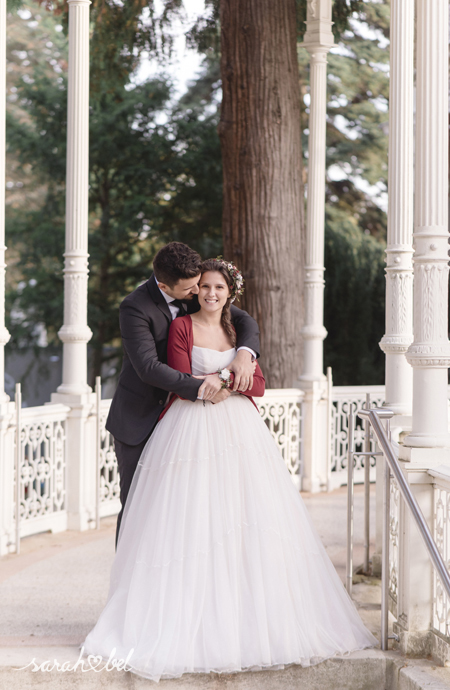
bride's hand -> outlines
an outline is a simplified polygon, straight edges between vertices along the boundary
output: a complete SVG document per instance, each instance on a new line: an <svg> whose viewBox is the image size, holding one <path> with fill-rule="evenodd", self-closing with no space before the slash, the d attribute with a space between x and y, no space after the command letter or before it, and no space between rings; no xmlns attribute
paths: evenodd
<svg viewBox="0 0 450 690"><path fill-rule="evenodd" d="M198 393L198 397L204 400L212 400L215 396L221 389L222 383L217 373L204 376L195 376L192 378L204 379L203 383L200 387Z"/></svg>
<svg viewBox="0 0 450 690"><path fill-rule="evenodd" d="M227 368L235 374L234 380L233 391L245 392L253 387L253 377L256 367L256 361L253 363L251 353L245 350L240 350L237 354L235 358Z"/></svg>
<svg viewBox="0 0 450 690"><path fill-rule="evenodd" d="M211 401L213 404L217 404L225 400L231 395L231 391L228 389L224 388L219 391Z"/></svg>

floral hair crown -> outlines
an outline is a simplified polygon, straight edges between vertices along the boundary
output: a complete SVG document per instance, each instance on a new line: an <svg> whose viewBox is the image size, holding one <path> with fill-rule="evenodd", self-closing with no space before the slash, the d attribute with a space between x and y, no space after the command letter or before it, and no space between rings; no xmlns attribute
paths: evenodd
<svg viewBox="0 0 450 690"><path fill-rule="evenodd" d="M232 262L225 261L221 256L216 257L216 261L226 268L229 273L231 277L232 282L231 295L231 302L235 301L236 297L240 297L244 291L244 285L243 287L244 280L242 275L240 272Z"/></svg>

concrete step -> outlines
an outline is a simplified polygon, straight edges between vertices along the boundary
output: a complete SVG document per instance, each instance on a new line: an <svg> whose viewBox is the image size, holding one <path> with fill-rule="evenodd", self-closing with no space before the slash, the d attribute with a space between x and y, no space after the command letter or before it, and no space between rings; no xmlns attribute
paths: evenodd
<svg viewBox="0 0 450 690"><path fill-rule="evenodd" d="M313 667L303 668L293 665L283 670L239 673L235 674L187 674L180 678L160 681L161 690L366 690L450 690L450 669L437 667L427 660L406 659L395 652L382 652L378 650L366 650L346 656L333 658ZM139 677L129 672L104 669L103 663L94 670L89 670L86 663L84 672L80 667L75 671L71 670L80 656L77 646L65 647L40 647L0 648L0 688L27 690L38 688L49 690L99 690L103 688L110 690L138 690L156 686L153 682ZM66 662L66 671L58 671L55 662L61 666Z"/></svg>

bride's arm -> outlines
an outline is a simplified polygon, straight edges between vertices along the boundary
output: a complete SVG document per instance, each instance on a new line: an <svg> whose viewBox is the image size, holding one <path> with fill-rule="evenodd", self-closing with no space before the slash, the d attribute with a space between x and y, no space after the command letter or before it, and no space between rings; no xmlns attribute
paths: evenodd
<svg viewBox="0 0 450 690"><path fill-rule="evenodd" d="M167 350L167 363L170 367L183 373L192 374L189 343L189 333L184 321L180 318L173 321L169 330Z"/></svg>

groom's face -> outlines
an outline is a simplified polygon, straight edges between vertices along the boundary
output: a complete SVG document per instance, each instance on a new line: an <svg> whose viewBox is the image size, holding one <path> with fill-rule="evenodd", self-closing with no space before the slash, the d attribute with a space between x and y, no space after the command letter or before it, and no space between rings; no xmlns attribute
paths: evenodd
<svg viewBox="0 0 450 690"><path fill-rule="evenodd" d="M159 288L171 297L184 301L188 301L192 299L194 295L197 295L199 291L198 285L200 278L200 272L199 275L193 278L181 279L172 287L162 283L158 284Z"/></svg>

